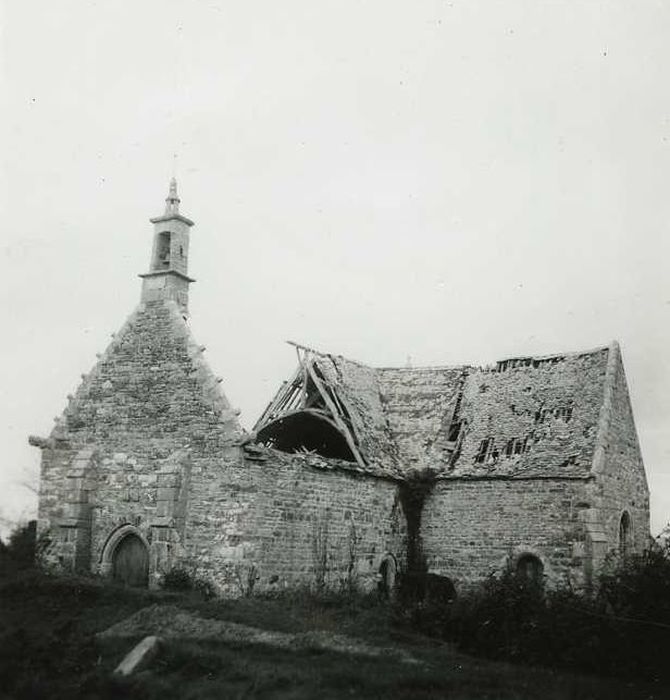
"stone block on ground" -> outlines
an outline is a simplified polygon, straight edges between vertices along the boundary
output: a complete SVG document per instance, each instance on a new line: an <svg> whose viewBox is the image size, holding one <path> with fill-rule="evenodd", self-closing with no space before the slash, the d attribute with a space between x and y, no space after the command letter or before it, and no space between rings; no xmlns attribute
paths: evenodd
<svg viewBox="0 0 670 700"><path fill-rule="evenodd" d="M114 671L114 675L127 676L146 667L156 656L160 647L161 641L160 637L153 636L147 636L132 649L124 658Z"/></svg>

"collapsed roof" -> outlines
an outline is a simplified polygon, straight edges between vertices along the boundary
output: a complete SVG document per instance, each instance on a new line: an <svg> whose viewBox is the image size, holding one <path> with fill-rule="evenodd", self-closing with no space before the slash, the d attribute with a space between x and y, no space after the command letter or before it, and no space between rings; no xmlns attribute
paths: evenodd
<svg viewBox="0 0 670 700"><path fill-rule="evenodd" d="M492 367L372 368L336 355L330 355L296 344L299 365L294 375L284 383L255 425L256 442L282 451L310 453L345 461L358 469L401 477L413 470L431 469L442 478L493 477L586 477L591 471L607 374L614 367L623 372L617 345L572 354L504 359Z"/></svg>

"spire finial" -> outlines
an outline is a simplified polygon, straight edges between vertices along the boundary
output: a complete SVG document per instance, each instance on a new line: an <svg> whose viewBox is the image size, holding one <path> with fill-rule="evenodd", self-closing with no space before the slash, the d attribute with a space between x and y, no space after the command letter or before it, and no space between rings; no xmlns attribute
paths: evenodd
<svg viewBox="0 0 670 700"><path fill-rule="evenodd" d="M168 196L165 201L166 201L165 215L179 214L179 206L180 200L177 193L177 182L175 177L173 176L170 181L169 192Z"/></svg>

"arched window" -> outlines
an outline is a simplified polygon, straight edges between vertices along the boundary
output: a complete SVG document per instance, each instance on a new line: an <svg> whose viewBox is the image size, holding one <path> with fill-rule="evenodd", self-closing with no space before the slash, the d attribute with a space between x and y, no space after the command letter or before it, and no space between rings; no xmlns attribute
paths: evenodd
<svg viewBox="0 0 670 700"><path fill-rule="evenodd" d="M621 517L619 525L619 552L622 558L627 558L630 554L632 550L632 527L631 518L628 511L624 511Z"/></svg>
<svg viewBox="0 0 670 700"><path fill-rule="evenodd" d="M537 556L530 554L524 554L517 560L516 569L517 574L525 583L536 585L541 585L543 580L543 565L541 561Z"/></svg>

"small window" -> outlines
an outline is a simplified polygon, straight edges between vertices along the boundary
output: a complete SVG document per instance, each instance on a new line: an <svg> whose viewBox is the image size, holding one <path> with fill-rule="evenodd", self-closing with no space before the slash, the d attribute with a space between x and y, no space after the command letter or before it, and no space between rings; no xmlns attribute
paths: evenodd
<svg viewBox="0 0 670 700"><path fill-rule="evenodd" d="M629 557L632 551L632 532L631 519L628 512L624 511L621 517L619 527L619 552L621 557L625 559Z"/></svg>

